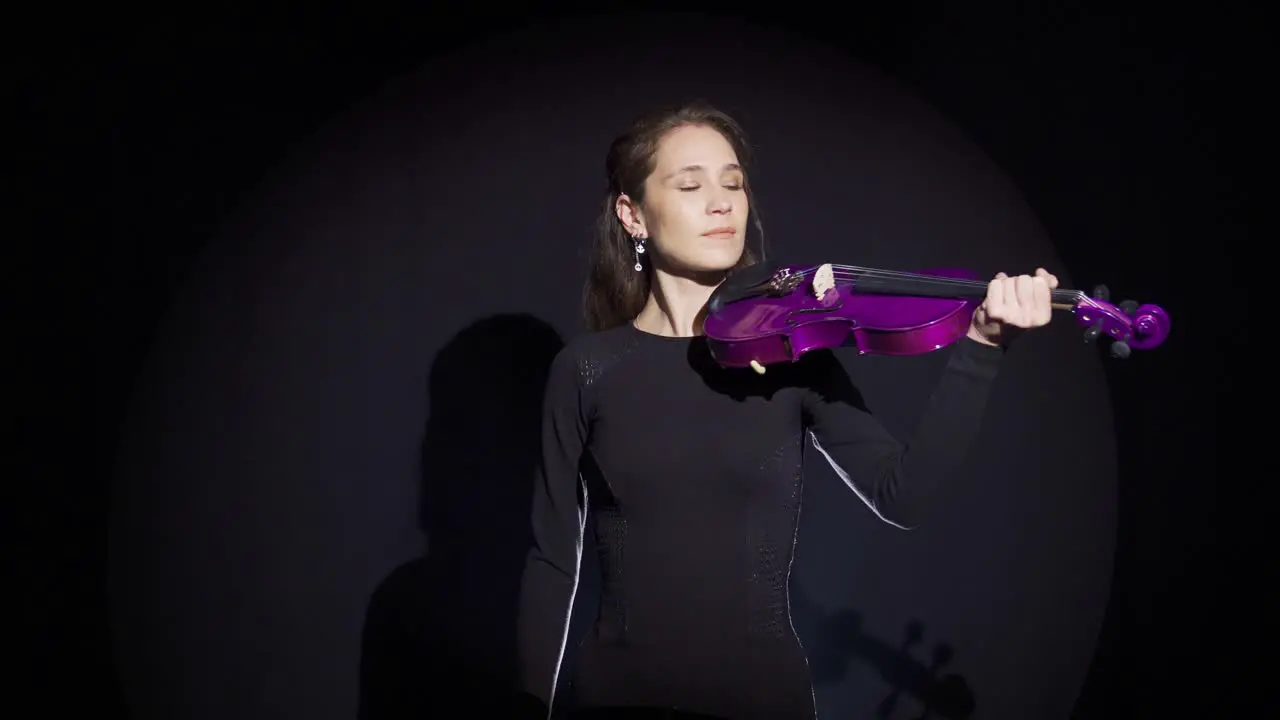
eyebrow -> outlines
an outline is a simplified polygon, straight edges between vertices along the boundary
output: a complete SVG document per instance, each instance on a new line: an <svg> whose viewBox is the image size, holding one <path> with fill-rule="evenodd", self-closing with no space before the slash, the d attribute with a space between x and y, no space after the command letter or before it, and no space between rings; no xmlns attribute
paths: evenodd
<svg viewBox="0 0 1280 720"><path fill-rule="evenodd" d="M704 171L706 167L696 164L682 167L670 173L662 179L666 180L683 173L689 172ZM742 167L736 163L724 165L723 171L742 171Z"/></svg>

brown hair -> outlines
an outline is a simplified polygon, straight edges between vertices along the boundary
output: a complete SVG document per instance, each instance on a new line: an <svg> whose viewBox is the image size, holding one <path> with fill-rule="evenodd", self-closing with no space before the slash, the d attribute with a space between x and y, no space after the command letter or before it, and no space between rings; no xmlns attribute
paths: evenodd
<svg viewBox="0 0 1280 720"><path fill-rule="evenodd" d="M659 143L671 131L686 126L704 126L717 130L731 144L744 170L744 189L751 207L753 223L762 240L763 232L749 182L750 149L745 132L732 117L701 101L674 108L663 109L641 117L611 143L605 162L608 189L598 218L583 301L586 324L591 331L607 330L631 321L644 307L649 295L651 266L646 262L642 271L635 270L634 242L616 215L616 201L624 193L637 203L644 203L644 182L653 171ZM758 260L749 245L744 245L744 252L733 270L753 264Z"/></svg>

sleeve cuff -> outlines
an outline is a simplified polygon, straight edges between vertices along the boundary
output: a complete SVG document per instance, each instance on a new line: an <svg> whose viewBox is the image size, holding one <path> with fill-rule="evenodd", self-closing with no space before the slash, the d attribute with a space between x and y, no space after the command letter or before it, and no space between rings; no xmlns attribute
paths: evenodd
<svg viewBox="0 0 1280 720"><path fill-rule="evenodd" d="M990 380L996 376L1006 352L1006 348L987 344L976 341L966 335L956 343L951 362L952 368Z"/></svg>

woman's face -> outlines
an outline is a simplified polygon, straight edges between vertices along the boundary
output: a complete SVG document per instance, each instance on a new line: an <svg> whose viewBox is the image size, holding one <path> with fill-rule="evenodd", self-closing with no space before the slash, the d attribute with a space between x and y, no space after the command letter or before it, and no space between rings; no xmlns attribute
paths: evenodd
<svg viewBox="0 0 1280 720"><path fill-rule="evenodd" d="M651 259L657 268L676 273L724 272L735 266L743 253L749 208L745 187L745 177L731 144L714 128L688 125L668 133L659 144L653 171L646 180L643 206L638 208L625 196L619 198L618 215L632 236L647 237L646 248L653 252Z"/></svg>

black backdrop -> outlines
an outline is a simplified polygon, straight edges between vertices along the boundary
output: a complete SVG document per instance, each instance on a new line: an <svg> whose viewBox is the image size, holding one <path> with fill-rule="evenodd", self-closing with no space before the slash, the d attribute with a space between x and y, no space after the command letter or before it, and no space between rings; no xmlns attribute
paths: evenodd
<svg viewBox="0 0 1280 720"><path fill-rule="evenodd" d="M796 619L812 650L823 708L858 714L895 691L918 694L933 646L949 642L983 717L1062 715L1080 688L1099 628L1103 634L1077 709L1118 714L1243 701L1216 688L1248 664L1206 664L1204 657L1241 657L1221 608L1249 608L1229 587L1249 523L1213 523L1240 489L1219 452L1224 346L1193 342L1198 314L1184 276L1226 277L1231 239L1248 229L1231 210L1245 191L1227 172L1227 139L1212 134L1211 109L1227 115L1243 72L1220 59L1226 33L1203 21L1197 52L1137 18L1031 17L998 10L963 15L907 9L863 13L840 40L912 89L847 64L833 48L808 61L816 31L804 27L772 63L758 42L718 43L699 30L668 51L656 45L690 18L657 26L610 20L614 33L563 28L570 50L542 51L508 39L491 55L473 48L422 71L425 53L483 38L474 30L443 37L441 19L364 15L142 24L111 37L74 32L79 50L52 41L23 74L42 123L21 155L41 168L18 187L51 228L77 230L15 275L30 336L25 429L33 473L22 526L43 532L23 574L27 662L46 708L87 698L124 704L120 675L137 716L186 716L350 715L362 638L368 658L395 658L420 641L450 641L451 659L500 652L502 580L511 570L492 563L466 594L432 592L458 568L512 555L509 532L475 534L474 521L518 515L519 487L477 496L473 478L516 477L530 455L518 443L531 418L495 407L529 408L544 360L572 327L577 244L593 206L600 148L616 124L655 96L654 76L672 93L724 96L755 132L765 158L761 195L773 246L812 256L850 246L831 235L847 223L867 264L965 264L984 270L1046 262L1074 282L1104 281L1173 311L1176 335L1161 352L1106 371L1118 432L1106 407L1102 362L1076 346L1066 322L1027 347L1001 386L985 436L1021 447L1022 466L968 476L948 499L959 511L913 538L878 528L822 468L812 468L797 573ZM887 423L905 432L937 358L858 367ZM108 498L112 498L114 644L108 641L105 578ZM597 84L512 83L513 67L527 80L558 63ZM479 428L511 442L501 453L457 454ZM409 77L369 107L313 132L394 77ZM420 517L442 562L395 566L417 555ZM429 668L432 658L403 658L366 674L389 683L394 668ZM917 648L898 648L915 619L925 626ZM450 341L454 332L490 314L526 313L493 319ZM495 334L523 339L518 357ZM472 403L455 392L468 384L482 388ZM784 72L817 61L822 72Z"/></svg>

